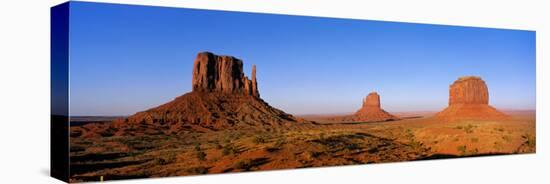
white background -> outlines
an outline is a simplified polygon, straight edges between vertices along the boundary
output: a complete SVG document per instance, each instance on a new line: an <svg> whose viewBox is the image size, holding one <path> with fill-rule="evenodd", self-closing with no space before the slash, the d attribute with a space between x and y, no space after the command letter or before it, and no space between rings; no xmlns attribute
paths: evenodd
<svg viewBox="0 0 550 184"><path fill-rule="evenodd" d="M456 1L434 0L413 0L357 1L339 0L327 1L309 0L212 0L208 1L158 0L103 0L103 2L135 3L142 4L196 8L320 16L408 22L537 30L537 154L427 161L308 169L213 175L203 176L132 180L117 183L278 183L462 183L550 183L549 126L549 72L550 16L550 6L541 1L523 0L512 1L498 0L460 0ZM2 0L0 4L0 160L0 183L62 183L49 177L49 63L49 7L64 2L59 0L14 1Z"/></svg>

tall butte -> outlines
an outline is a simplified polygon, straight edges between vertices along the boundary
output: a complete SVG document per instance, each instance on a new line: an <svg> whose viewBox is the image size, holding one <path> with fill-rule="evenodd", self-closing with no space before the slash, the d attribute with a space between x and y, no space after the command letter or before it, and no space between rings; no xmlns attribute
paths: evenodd
<svg viewBox="0 0 550 184"><path fill-rule="evenodd" d="M245 76L243 72L243 62L235 57L229 56L218 56L208 52L202 52L204 53L199 53L194 63L192 86L194 92L218 92L227 94L246 95L250 95L259 98L259 93L257 88L256 73L256 66L253 64L252 73L252 81Z"/></svg>
<svg viewBox="0 0 550 184"><path fill-rule="evenodd" d="M241 129L246 128L268 128L276 126L288 127L302 124L307 122L270 106L260 98L256 76L256 66L252 66L252 75L251 80L243 74L243 61L231 56L219 56L209 52L203 52L198 54L194 62L192 82L192 91L176 98L172 101L154 108L138 113L126 118L115 121L112 128L114 135L161 134L169 134L189 132L200 132L215 131L233 128Z"/></svg>
<svg viewBox="0 0 550 184"><path fill-rule="evenodd" d="M444 120L448 120L452 121L457 120L501 120L510 118L509 116L501 112L489 105L489 94L487 84L480 77L474 76L464 76L466 77L461 77L450 86L449 93L449 102L448 107L441 112L437 113L435 117Z"/></svg>
<svg viewBox="0 0 550 184"><path fill-rule="evenodd" d="M357 111L354 115L346 119L346 121L354 121L373 122L386 121L395 120L399 119L399 118L387 112L381 108L380 101L380 96L375 92L370 92L367 97L363 99L363 103L362 108Z"/></svg>

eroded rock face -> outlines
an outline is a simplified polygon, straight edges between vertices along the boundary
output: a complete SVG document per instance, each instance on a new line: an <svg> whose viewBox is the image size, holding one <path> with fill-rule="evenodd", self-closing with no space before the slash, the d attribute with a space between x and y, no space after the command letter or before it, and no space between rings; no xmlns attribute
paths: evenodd
<svg viewBox="0 0 550 184"><path fill-rule="evenodd" d="M487 86L483 80L479 77L471 76L462 77L457 80L450 86L449 95L449 105L458 104L488 104L489 100L488 90Z"/></svg>
<svg viewBox="0 0 550 184"><path fill-rule="evenodd" d="M381 108L380 101L380 96L375 92L371 92L367 97L363 99L363 104L361 109L359 110L352 116L344 119L344 121L351 121L372 122L395 120L399 119L399 118L385 111Z"/></svg>
<svg viewBox="0 0 550 184"><path fill-rule="evenodd" d="M363 103L363 107L366 108L366 107L373 108L380 108L380 96L375 92L371 92L365 99L364 97Z"/></svg>
<svg viewBox="0 0 550 184"><path fill-rule="evenodd" d="M241 60L231 56L219 56L209 52L203 52L198 54L194 62L192 86L194 91L201 92L220 92L232 94L238 94L251 95L259 98L259 93L257 88L256 75L256 67L253 65L252 76L252 81L245 76L243 72L243 63Z"/></svg>
<svg viewBox="0 0 550 184"><path fill-rule="evenodd" d="M258 89L256 77L256 65L253 65L252 72L252 78L251 82L252 84L251 83L252 87L251 85L252 94L253 96L260 97L260 95Z"/></svg>
<svg viewBox="0 0 550 184"><path fill-rule="evenodd" d="M464 76L466 77L461 77L450 86L449 93L449 106L442 111L436 114L436 118L448 121L461 120L502 120L509 119L509 116L499 111L495 108L489 105L489 97L488 88L485 82L480 77L472 76Z"/></svg>

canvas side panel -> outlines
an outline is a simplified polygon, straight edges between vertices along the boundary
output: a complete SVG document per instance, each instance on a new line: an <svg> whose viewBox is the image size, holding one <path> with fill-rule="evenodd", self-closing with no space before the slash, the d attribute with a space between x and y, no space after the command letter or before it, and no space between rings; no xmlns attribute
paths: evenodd
<svg viewBox="0 0 550 184"><path fill-rule="evenodd" d="M69 3L64 3L51 8L51 94L51 106L50 139L51 143L50 158L50 162L51 176L63 181L68 182L69 178L69 96Z"/></svg>

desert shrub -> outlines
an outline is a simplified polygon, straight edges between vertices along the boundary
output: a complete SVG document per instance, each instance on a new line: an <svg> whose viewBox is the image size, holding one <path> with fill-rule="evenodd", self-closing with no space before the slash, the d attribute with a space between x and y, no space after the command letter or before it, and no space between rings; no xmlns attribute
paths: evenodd
<svg viewBox="0 0 550 184"><path fill-rule="evenodd" d="M350 150L354 150L361 149L361 148L358 144L354 143L349 143L351 144L347 144L345 147L345 149Z"/></svg>
<svg viewBox="0 0 550 184"><path fill-rule="evenodd" d="M202 152L204 151L201 151L197 152L197 158L202 161L206 160L206 153Z"/></svg>
<svg viewBox="0 0 550 184"><path fill-rule="evenodd" d="M408 140L408 142L409 146L410 146L414 149L418 149L422 147L423 144L419 141L417 141L413 132L411 129L406 129L406 135L405 135Z"/></svg>
<svg viewBox="0 0 550 184"><path fill-rule="evenodd" d="M187 169L186 171L191 174L207 174L208 172L208 168L200 166L199 167L195 167Z"/></svg>
<svg viewBox="0 0 550 184"><path fill-rule="evenodd" d="M157 165L166 165L174 162L175 161L175 157L169 157L165 158L157 158L155 161Z"/></svg>
<svg viewBox="0 0 550 184"><path fill-rule="evenodd" d="M222 151L223 156L224 155L228 155L231 154L232 149L228 148L229 147L224 147Z"/></svg>
<svg viewBox="0 0 550 184"><path fill-rule="evenodd" d="M284 139L283 138L279 138L273 145L265 147L265 151L270 152L274 152L279 150L282 149L283 145L286 143Z"/></svg>
<svg viewBox="0 0 550 184"><path fill-rule="evenodd" d="M324 139L325 137L325 133L323 132L322 131L319 135L319 139Z"/></svg>
<svg viewBox="0 0 550 184"><path fill-rule="evenodd" d="M251 165L251 160L249 159L246 159L238 161L235 165L235 168L239 169L248 170L250 169Z"/></svg>
<svg viewBox="0 0 550 184"><path fill-rule="evenodd" d="M309 151L308 152L308 156L311 158L315 158L319 157L322 153L321 152Z"/></svg>
<svg viewBox="0 0 550 184"><path fill-rule="evenodd" d="M223 146L221 144L217 143L215 144L215 148L219 150L223 148Z"/></svg>
<svg viewBox="0 0 550 184"><path fill-rule="evenodd" d="M476 148L472 150L468 150L466 146L467 145L461 145L463 146L458 146L457 149L460 153L461 156L473 155L478 154L479 150Z"/></svg>
<svg viewBox="0 0 550 184"><path fill-rule="evenodd" d="M468 154L473 155L478 154L479 150L477 148L468 152L470 153Z"/></svg>
<svg viewBox="0 0 550 184"><path fill-rule="evenodd" d="M274 152L280 150L280 148L274 147L268 146L270 147L265 147L264 150L271 153L272 152Z"/></svg>
<svg viewBox="0 0 550 184"><path fill-rule="evenodd" d="M194 142L194 150L196 151L200 151L201 149L200 145L201 147L200 143L196 142L195 144Z"/></svg>
<svg viewBox="0 0 550 184"><path fill-rule="evenodd" d="M243 170L248 171L255 167L259 166L268 162L270 161L266 158L257 158L255 159L244 159L237 162L234 167L238 169L242 169Z"/></svg>
<svg viewBox="0 0 550 184"><path fill-rule="evenodd" d="M417 141L413 141L409 142L409 144L412 148L416 150L416 149L420 149L423 145L421 142Z"/></svg>
<svg viewBox="0 0 550 184"><path fill-rule="evenodd" d="M275 143L274 146L275 147L281 148L285 143L286 145L286 140L283 138L278 139Z"/></svg>
<svg viewBox="0 0 550 184"><path fill-rule="evenodd" d="M169 163L164 159L162 158L157 158L155 161L157 165L165 165Z"/></svg>
<svg viewBox="0 0 550 184"><path fill-rule="evenodd" d="M156 164L161 165L166 165L172 163L176 161L176 153L168 153L164 155L166 155L166 156L159 158L156 159Z"/></svg>
<svg viewBox="0 0 550 184"><path fill-rule="evenodd" d="M410 139L414 139L415 136L412 130L410 129L406 129L406 135L405 135L407 139L412 140Z"/></svg>
<svg viewBox="0 0 550 184"><path fill-rule="evenodd" d="M253 143L258 144L262 144L267 142L265 137L260 135L258 135L254 137L252 141Z"/></svg>
<svg viewBox="0 0 550 184"><path fill-rule="evenodd" d="M477 138L472 138L470 139L472 143L475 143L479 141L479 139Z"/></svg>
<svg viewBox="0 0 550 184"><path fill-rule="evenodd" d="M235 168L239 169L248 170L250 169L250 160L248 159L239 161L235 164Z"/></svg>
<svg viewBox="0 0 550 184"><path fill-rule="evenodd" d="M236 153L236 151L231 145L228 145L224 146L222 150L222 154L225 156L226 155L231 155Z"/></svg>
<svg viewBox="0 0 550 184"><path fill-rule="evenodd" d="M114 135L114 132L113 131L105 130L107 131L103 131L99 133L102 137L110 137Z"/></svg>
<svg viewBox="0 0 550 184"><path fill-rule="evenodd" d="M231 132L230 134L226 136L226 140L230 140L228 141L240 139L243 135L245 133L239 132Z"/></svg>
<svg viewBox="0 0 550 184"><path fill-rule="evenodd" d="M536 137L529 134L526 134L521 137L525 139L525 143L528 147L535 148L536 146Z"/></svg>
<svg viewBox="0 0 550 184"><path fill-rule="evenodd" d="M235 164L235 168L244 170L248 171L249 170L256 165L254 162L254 160L248 159L244 159L239 161Z"/></svg>
<svg viewBox="0 0 550 184"><path fill-rule="evenodd" d="M466 132L467 133L473 133L474 129L475 128L477 127L470 124L468 124L468 125L464 127L464 129Z"/></svg>
<svg viewBox="0 0 550 184"><path fill-rule="evenodd" d="M460 146L457 147L457 151L459 151L461 155L466 155L467 151L467 147L464 145Z"/></svg>

